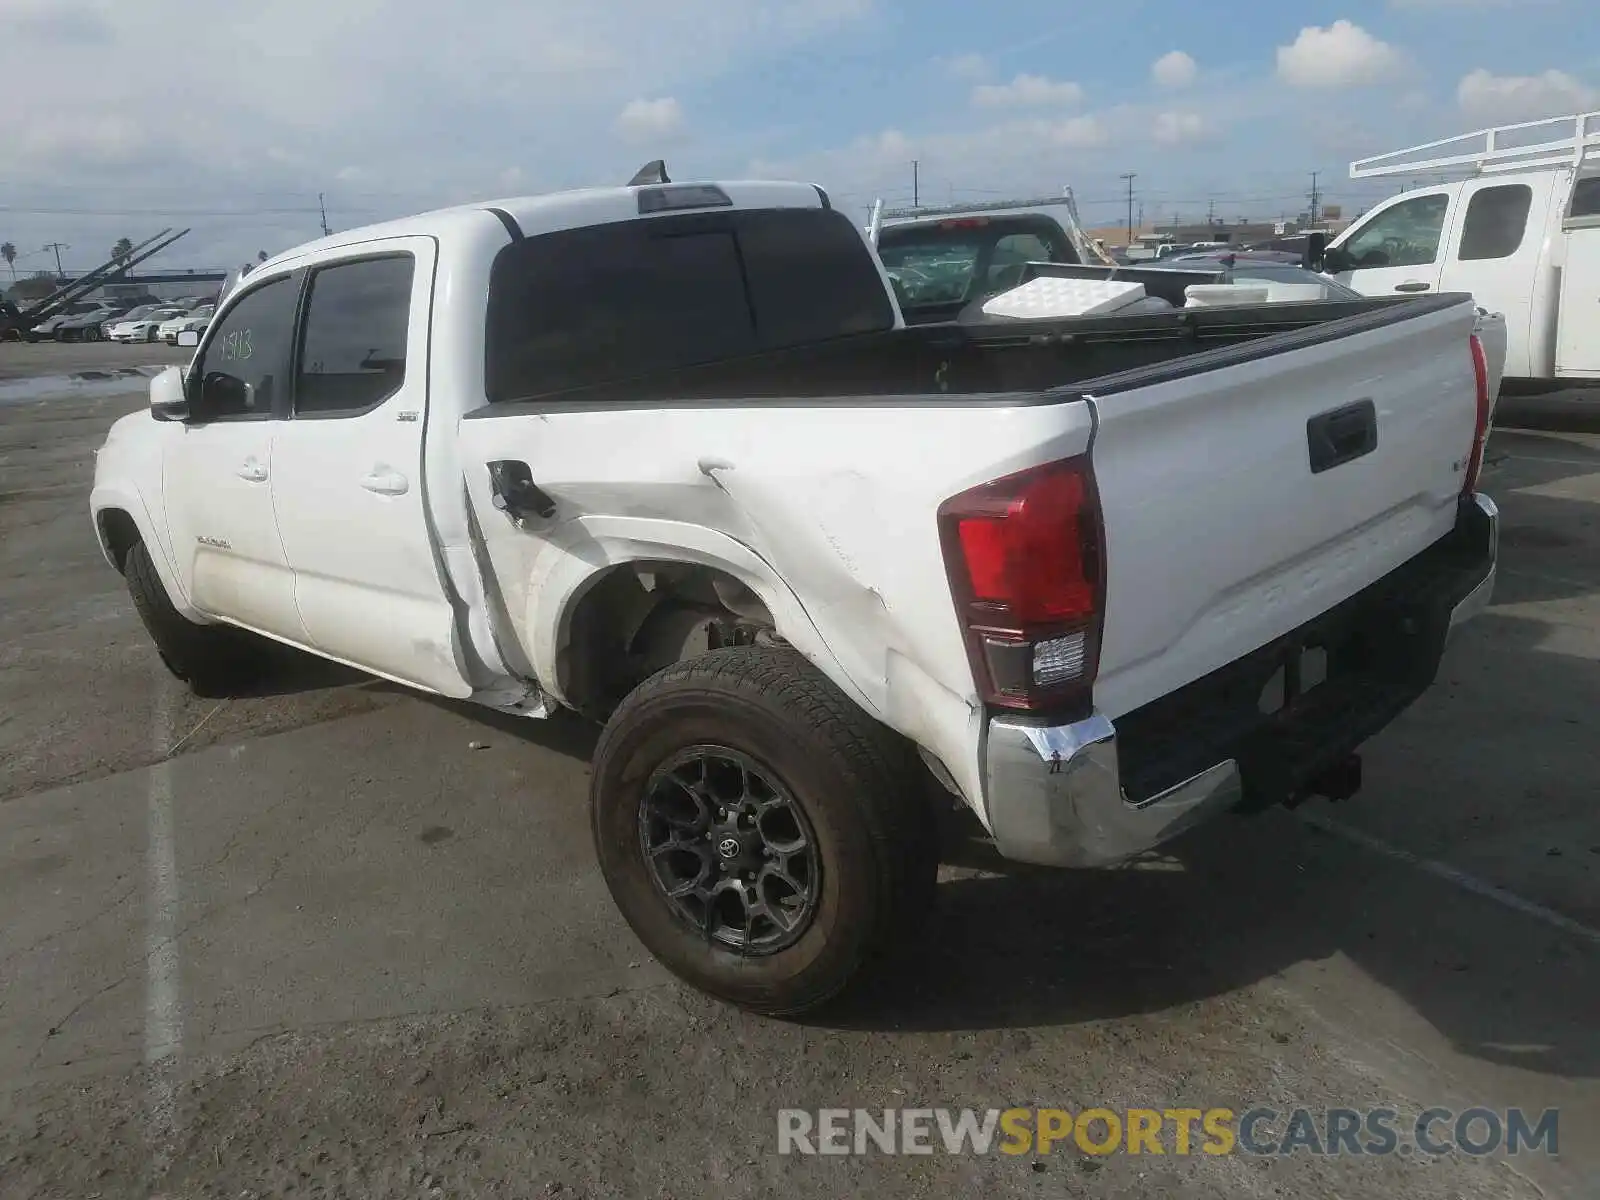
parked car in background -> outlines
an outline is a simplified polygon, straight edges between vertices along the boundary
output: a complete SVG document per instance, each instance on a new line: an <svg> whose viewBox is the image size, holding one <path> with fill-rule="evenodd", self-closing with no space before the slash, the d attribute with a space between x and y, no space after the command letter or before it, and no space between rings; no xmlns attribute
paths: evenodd
<svg viewBox="0 0 1600 1200"><path fill-rule="evenodd" d="M168 305L153 308L136 318L127 318L112 324L108 332L109 340L117 342L153 342L157 340L159 326L165 321L185 314L183 309Z"/></svg>
<svg viewBox="0 0 1600 1200"><path fill-rule="evenodd" d="M100 332L100 340L111 340L111 330L113 326L126 322L138 321L167 306L164 302L148 300L127 309L119 314L109 316L101 321Z"/></svg>
<svg viewBox="0 0 1600 1200"><path fill-rule="evenodd" d="M110 322L124 317L131 305L118 303L109 307L66 317L56 322L54 332L55 340L66 342L98 341L103 339L102 328Z"/></svg>
<svg viewBox="0 0 1600 1200"><path fill-rule="evenodd" d="M206 303L194 308L186 313L163 322L158 329L157 336L159 340L169 345L176 345L179 333L185 331L204 333L215 310L215 304Z"/></svg>
<svg viewBox="0 0 1600 1200"><path fill-rule="evenodd" d="M104 300L81 300L68 304L60 311L34 326L27 335L27 341L53 340L62 324L77 317L93 315L97 320L104 320L105 316L115 311L114 307Z"/></svg>

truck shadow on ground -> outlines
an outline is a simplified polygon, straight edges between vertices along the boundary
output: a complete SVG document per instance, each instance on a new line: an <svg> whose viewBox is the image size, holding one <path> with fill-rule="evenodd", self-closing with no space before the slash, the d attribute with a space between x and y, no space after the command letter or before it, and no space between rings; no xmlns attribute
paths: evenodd
<svg viewBox="0 0 1600 1200"><path fill-rule="evenodd" d="M838 1028L956 1030L1063 1025L1163 1011L1272 980L1296 965L1343 958L1434 1026L1461 1052L1491 1062L1572 1078L1600 1077L1600 946L1341 838L1280 809L1250 817L1223 818L1140 862L1109 871L1056 871L1004 865L981 845L949 843L946 857L993 872L946 881L925 930L878 979L814 1023ZM1591 764L1562 780L1558 808L1579 812L1580 828L1564 827L1571 868L1595 883L1587 908L1600 899L1600 812L1583 816L1600 780L1580 728L1561 712L1592 713L1600 702L1600 663L1537 651L1540 623L1488 615L1450 652L1439 696L1429 696L1383 735L1387 779L1369 766L1366 792L1352 804L1405 805L1462 841L1539 821L1541 792L1529 786L1525 768L1548 751L1556 762ZM1358 815L1316 800L1301 811L1359 828ZM1535 682L1508 683L1505 668L1521 662ZM1448 863L1455 843L1413 850ZM1475 814L1466 823L1454 812L1469 791ZM1425 745L1415 769L1393 769ZM1543 710L1526 708L1536 690L1547 694ZM1488 881L1516 892L1517 882L1492 875Z"/></svg>

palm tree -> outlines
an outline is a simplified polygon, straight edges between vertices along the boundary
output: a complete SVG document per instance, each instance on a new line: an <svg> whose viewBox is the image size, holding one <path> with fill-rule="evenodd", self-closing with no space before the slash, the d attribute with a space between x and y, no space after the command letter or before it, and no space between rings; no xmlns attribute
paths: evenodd
<svg viewBox="0 0 1600 1200"><path fill-rule="evenodd" d="M118 240L112 249L112 258L119 263L125 263L133 251L133 244L129 238L123 237Z"/></svg>
<svg viewBox="0 0 1600 1200"><path fill-rule="evenodd" d="M0 245L0 257L5 260L12 274L14 284L16 280L15 268L14 264L17 257L17 249L13 243L7 241Z"/></svg>

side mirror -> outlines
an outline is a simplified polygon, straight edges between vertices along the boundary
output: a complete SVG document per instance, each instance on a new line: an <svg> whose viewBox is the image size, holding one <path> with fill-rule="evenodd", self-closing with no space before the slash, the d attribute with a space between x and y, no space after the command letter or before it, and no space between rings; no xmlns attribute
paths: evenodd
<svg viewBox="0 0 1600 1200"><path fill-rule="evenodd" d="M199 401L205 414L247 414L254 410L255 390L254 386L223 371L210 371L202 378L199 388Z"/></svg>
<svg viewBox="0 0 1600 1200"><path fill-rule="evenodd" d="M1315 271L1322 270L1326 259L1327 243L1327 234L1320 232L1309 233L1303 255L1302 264L1305 269Z"/></svg>
<svg viewBox="0 0 1600 1200"><path fill-rule="evenodd" d="M183 371L176 366L166 368L152 379L150 386L150 411L154 419L164 421L186 421L190 415Z"/></svg>
<svg viewBox="0 0 1600 1200"><path fill-rule="evenodd" d="M193 348L198 346L200 338L199 332L194 330L182 330L177 334L176 345L180 347L184 347Z"/></svg>
<svg viewBox="0 0 1600 1200"><path fill-rule="evenodd" d="M1341 247L1329 247L1324 250L1321 270L1325 273L1334 275L1349 271L1355 268L1356 264L1350 253Z"/></svg>

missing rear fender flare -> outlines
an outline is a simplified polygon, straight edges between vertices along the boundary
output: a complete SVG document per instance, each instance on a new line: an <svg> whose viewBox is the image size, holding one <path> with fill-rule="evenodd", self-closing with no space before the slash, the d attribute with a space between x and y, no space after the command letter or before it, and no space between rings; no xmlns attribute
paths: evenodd
<svg viewBox="0 0 1600 1200"><path fill-rule="evenodd" d="M783 644L774 620L760 598L732 574L696 564L643 561L615 566L591 584L575 603L565 629L557 664L562 692L580 713L603 722L633 687L671 664L720 648L744 645Z"/></svg>

